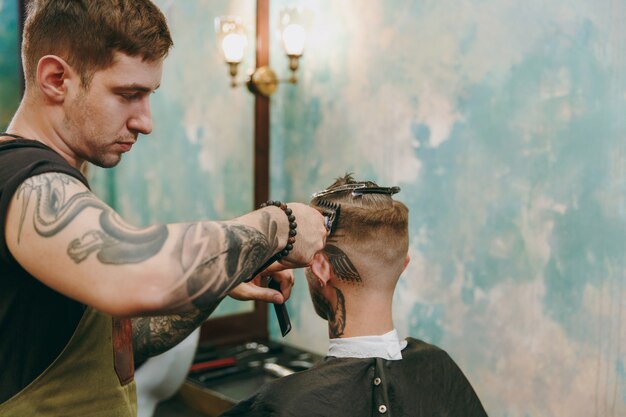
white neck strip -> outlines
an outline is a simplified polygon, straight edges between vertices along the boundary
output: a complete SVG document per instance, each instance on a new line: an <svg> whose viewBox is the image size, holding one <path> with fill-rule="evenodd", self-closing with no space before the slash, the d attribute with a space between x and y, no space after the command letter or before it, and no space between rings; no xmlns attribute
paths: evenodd
<svg viewBox="0 0 626 417"><path fill-rule="evenodd" d="M396 329L385 334L377 336L362 336L346 338L338 338L330 339L329 344L328 356L343 358L381 358L389 360L401 360L402 356L401 352L406 346L408 342L399 340Z"/></svg>

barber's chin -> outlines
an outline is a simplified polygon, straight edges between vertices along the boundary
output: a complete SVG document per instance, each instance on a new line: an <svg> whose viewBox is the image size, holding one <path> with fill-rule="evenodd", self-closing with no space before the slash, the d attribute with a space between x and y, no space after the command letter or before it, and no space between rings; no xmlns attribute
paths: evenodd
<svg viewBox="0 0 626 417"><path fill-rule="evenodd" d="M120 163L122 157L122 154L112 155L105 158L101 158L97 160L93 160L89 161L91 163L99 167L104 168L110 168L114 167Z"/></svg>

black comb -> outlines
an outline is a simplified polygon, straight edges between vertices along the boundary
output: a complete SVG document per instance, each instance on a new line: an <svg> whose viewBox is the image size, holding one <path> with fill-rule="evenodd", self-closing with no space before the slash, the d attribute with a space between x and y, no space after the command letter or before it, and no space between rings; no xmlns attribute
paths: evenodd
<svg viewBox="0 0 626 417"><path fill-rule="evenodd" d="M282 336L284 337L291 329L291 325L288 313L286 306L286 301L282 304L274 304L275 311L279 324ZM280 284L271 277L269 277L268 286L270 288L280 292Z"/></svg>
<svg viewBox="0 0 626 417"><path fill-rule="evenodd" d="M317 205L321 213L324 217L327 230L329 230L329 233L331 236L336 229L340 213L340 204L336 203L323 199L319 199L313 204Z"/></svg>

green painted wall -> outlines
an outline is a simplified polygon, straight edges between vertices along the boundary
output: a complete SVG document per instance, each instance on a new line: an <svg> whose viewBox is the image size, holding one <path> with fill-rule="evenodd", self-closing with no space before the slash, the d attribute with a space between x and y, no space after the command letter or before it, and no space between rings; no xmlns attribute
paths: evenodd
<svg viewBox="0 0 626 417"><path fill-rule="evenodd" d="M17 0L0 0L0 19L3 23L0 27L0 131L4 131L8 125L15 110L17 109L21 95L20 86L21 81L18 28L18 9Z"/></svg>

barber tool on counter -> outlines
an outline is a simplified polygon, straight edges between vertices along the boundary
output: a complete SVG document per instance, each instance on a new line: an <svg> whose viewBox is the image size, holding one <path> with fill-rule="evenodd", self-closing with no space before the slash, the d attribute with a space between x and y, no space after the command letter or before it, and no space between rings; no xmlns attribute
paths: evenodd
<svg viewBox="0 0 626 417"><path fill-rule="evenodd" d="M277 378L310 368L318 358L313 354L274 342L268 341L267 344L254 342L244 344L232 347L219 349L210 349L204 352L200 348L189 371L189 378L202 384L211 383L229 377L242 376L254 374L262 374Z"/></svg>

